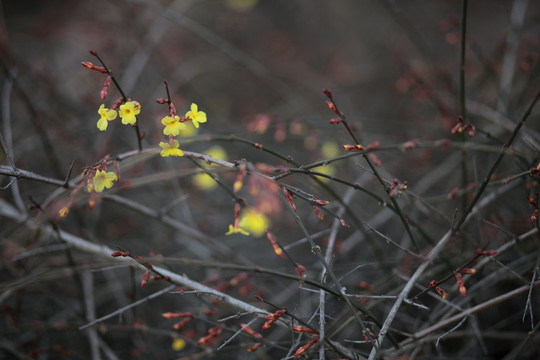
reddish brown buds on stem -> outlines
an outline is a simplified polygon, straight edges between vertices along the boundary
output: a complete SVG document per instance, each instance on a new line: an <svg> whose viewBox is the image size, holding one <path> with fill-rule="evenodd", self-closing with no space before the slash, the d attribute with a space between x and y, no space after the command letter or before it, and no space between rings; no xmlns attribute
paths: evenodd
<svg viewBox="0 0 540 360"><path fill-rule="evenodd" d="M330 101L326 101L326 103L329 109L333 111L336 115L340 116L340 114L337 109L334 103Z"/></svg>
<svg viewBox="0 0 540 360"><path fill-rule="evenodd" d="M321 221L324 220L324 215L314 204L312 207L314 212L316 215Z"/></svg>
<svg viewBox="0 0 540 360"><path fill-rule="evenodd" d="M192 320L192 317L189 317L185 318L181 321L174 324L172 328L174 329L172 330L179 330L183 328L186 325Z"/></svg>
<svg viewBox="0 0 540 360"><path fill-rule="evenodd" d="M149 269L147 269L141 281L141 287L144 287L147 283L149 279L151 272L151 270Z"/></svg>
<svg viewBox="0 0 540 360"><path fill-rule="evenodd" d="M268 231L266 233L268 241L269 241L273 249L275 254L281 258L284 256L283 251L277 242L272 232Z"/></svg>
<svg viewBox="0 0 540 360"><path fill-rule="evenodd" d="M284 306L284 308L273 313L269 313L265 318L267 320L263 325L261 330L265 330L272 326L275 321L276 321L287 312L287 310Z"/></svg>
<svg viewBox="0 0 540 360"><path fill-rule="evenodd" d="M130 255L129 251L116 251L110 254L112 255L110 256L114 257L118 257L123 256L121 257L126 257Z"/></svg>
<svg viewBox="0 0 540 360"><path fill-rule="evenodd" d="M455 274L456 281L458 285L460 294L463 296L466 296L467 290L465 286L463 281L462 276L460 273L456 273L458 274Z"/></svg>
<svg viewBox="0 0 540 360"><path fill-rule="evenodd" d="M107 69L104 67L98 66L88 61L83 61L85 62L81 62L81 65L86 68L92 70L100 72L106 74L108 73Z"/></svg>
<svg viewBox="0 0 540 360"><path fill-rule="evenodd" d="M364 150L364 148L363 146L359 144L353 145L346 144L341 146L347 151L352 152L356 152Z"/></svg>
<svg viewBox="0 0 540 360"><path fill-rule="evenodd" d="M302 355L312 346L319 340L319 336L317 335L316 335L312 337L309 342L302 346L297 349L293 354L296 358L300 357Z"/></svg>
<svg viewBox="0 0 540 360"><path fill-rule="evenodd" d="M295 272L298 277L303 277L307 272L306 268L302 265L298 263L296 263L295 266Z"/></svg>
<svg viewBox="0 0 540 360"><path fill-rule="evenodd" d="M193 317L193 314L190 312L175 312L177 313L169 312L164 312L166 313L162 313L162 317L166 319L175 319L180 318Z"/></svg>
<svg viewBox="0 0 540 360"><path fill-rule="evenodd" d="M197 345L200 345L205 344L216 338L223 330L219 327L214 327L208 330L208 335L205 336L200 338L197 342Z"/></svg>
<svg viewBox="0 0 540 360"><path fill-rule="evenodd" d="M293 202L292 200L294 195L285 188L283 188L283 190L284 196L287 201L293 210L296 212L296 207Z"/></svg>
<svg viewBox="0 0 540 360"><path fill-rule="evenodd" d="M264 337L259 333L257 332L252 329L247 325L243 323L240 324L243 329L243 331L254 337L258 339L262 339Z"/></svg>
<svg viewBox="0 0 540 360"><path fill-rule="evenodd" d="M477 249L477 255L492 256L497 254L497 251L495 250L487 250Z"/></svg>
<svg viewBox="0 0 540 360"><path fill-rule="evenodd" d="M333 95L331 91L329 89L323 88L323 93L331 100L333 100Z"/></svg>
<svg viewBox="0 0 540 360"><path fill-rule="evenodd" d="M430 287L435 289L434 290L444 299L446 299L447 295L446 291L438 286L438 284L436 280L432 280L430 283Z"/></svg>
<svg viewBox="0 0 540 360"><path fill-rule="evenodd" d="M102 90L101 91L100 95L102 100L105 100L108 94L109 88L110 88L111 80L112 79L111 76L108 76L105 82Z"/></svg>
<svg viewBox="0 0 540 360"><path fill-rule="evenodd" d="M309 328L302 326L294 326L293 329L293 331L297 332L308 333L315 334L317 333L313 330Z"/></svg>

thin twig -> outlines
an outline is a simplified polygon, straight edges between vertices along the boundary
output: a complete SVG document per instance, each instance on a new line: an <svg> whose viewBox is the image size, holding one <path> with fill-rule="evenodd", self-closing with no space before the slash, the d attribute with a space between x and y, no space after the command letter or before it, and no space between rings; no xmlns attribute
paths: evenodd
<svg viewBox="0 0 540 360"><path fill-rule="evenodd" d="M122 313L128 310L145 303L164 294L168 293L172 290L178 286L175 285L171 285L158 291L143 298L120 308L110 313L99 318L93 320L79 327L80 331L84 330L106 320Z"/></svg>

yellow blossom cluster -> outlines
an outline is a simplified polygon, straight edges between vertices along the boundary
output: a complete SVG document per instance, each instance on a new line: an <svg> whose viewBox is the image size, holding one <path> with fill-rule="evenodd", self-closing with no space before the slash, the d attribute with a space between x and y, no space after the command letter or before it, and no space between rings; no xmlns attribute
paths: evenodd
<svg viewBox="0 0 540 360"><path fill-rule="evenodd" d="M198 110L198 105L192 102L190 110L186 113L184 117L180 117L174 113L164 117L161 121L165 127L163 131L164 135L169 136L169 142L160 142L159 145L163 151L159 152L162 157L175 156L182 156L184 155L183 151L179 149L179 142L173 138L188 128L184 122L191 120L196 129L199 127L199 123L205 123L207 119L206 113Z"/></svg>
<svg viewBox="0 0 540 360"><path fill-rule="evenodd" d="M101 104L100 108L98 110L98 114L101 116L97 123L97 126L100 131L106 131L108 124L108 122L116 119L118 114L122 120L122 124L127 125L135 125L137 120L136 116L140 113L141 105L136 101L126 101L124 104L120 105L118 113L113 109L106 108L105 104ZM115 107L113 104L113 108Z"/></svg>

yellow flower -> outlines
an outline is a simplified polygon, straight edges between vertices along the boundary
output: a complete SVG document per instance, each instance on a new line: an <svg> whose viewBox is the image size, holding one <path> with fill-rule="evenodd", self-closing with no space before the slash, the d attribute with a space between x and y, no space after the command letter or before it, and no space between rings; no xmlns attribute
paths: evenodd
<svg viewBox="0 0 540 360"><path fill-rule="evenodd" d="M177 339L174 339L171 346L173 350L178 351L179 351L185 348L186 344L186 341L180 338L175 338Z"/></svg>
<svg viewBox="0 0 540 360"><path fill-rule="evenodd" d="M227 161L227 155L226 151L220 146L216 145L209 148L209 149L205 151L205 155L206 154L216 159Z"/></svg>
<svg viewBox="0 0 540 360"><path fill-rule="evenodd" d="M209 175L205 173L197 173L193 178L193 182L196 186L202 190L207 191L214 190L217 186L217 182ZM216 159L223 160L227 161L227 154L223 148L219 146L215 145L206 150L204 153ZM216 166L213 162L208 166ZM195 128L192 126L193 130Z"/></svg>
<svg viewBox="0 0 540 360"><path fill-rule="evenodd" d="M217 187L217 183L211 176L206 173L197 173L193 178L193 183L202 190L208 191L212 190Z"/></svg>
<svg viewBox="0 0 540 360"><path fill-rule="evenodd" d="M255 236L259 237L265 233L268 227L269 223L269 219L263 214L255 210L251 209L246 209L241 215L239 223L239 227L245 229L251 233Z"/></svg>
<svg viewBox="0 0 540 360"><path fill-rule="evenodd" d="M159 145L162 149L161 153L159 154L163 157L172 156L182 156L184 155L183 151L179 149L179 142L175 139L172 144L165 142L160 142Z"/></svg>
<svg viewBox="0 0 540 360"><path fill-rule="evenodd" d="M127 125L134 125L137 121L136 117L140 112L140 104L136 101L129 101L124 104L120 106L119 113L119 115L122 119L122 124Z"/></svg>
<svg viewBox="0 0 540 360"><path fill-rule="evenodd" d="M339 147L335 142L331 141L327 141L323 143L321 151L324 157L327 158L332 158L337 156L340 155L341 151Z"/></svg>
<svg viewBox="0 0 540 360"><path fill-rule="evenodd" d="M195 127L197 128L199 127L199 123L205 123L207 120L206 112L198 111L198 107L197 104L193 103L191 105L191 110L186 113L185 117L189 117L192 121Z"/></svg>
<svg viewBox="0 0 540 360"><path fill-rule="evenodd" d="M332 176L334 176L336 172L336 168L332 164L328 164L328 165L319 166L312 169L310 170L317 172L327 175ZM330 181L330 179L326 177L319 177L322 181L326 182Z"/></svg>
<svg viewBox="0 0 540 360"><path fill-rule="evenodd" d="M98 120L97 125L98 129L102 131L105 131L108 125L108 121L111 121L117 118L117 111L106 108L104 104L102 104L98 111L99 116L100 114L100 119Z"/></svg>
<svg viewBox="0 0 540 360"><path fill-rule="evenodd" d="M107 172L103 170L97 170L92 182L93 188L96 192L102 192L105 188L110 189L113 185L113 181L117 181L117 175L113 172Z"/></svg>
<svg viewBox="0 0 540 360"><path fill-rule="evenodd" d="M226 235L230 235L235 233L239 233L243 235L249 235L249 232L248 232L243 229L239 227L234 227L233 225L229 225L229 230L226 234Z"/></svg>
<svg viewBox="0 0 540 360"><path fill-rule="evenodd" d="M170 116L167 116L162 119L162 124L165 125L163 132L166 135L170 135L175 136L179 135L180 131L185 129L186 125L181 122L180 121L180 117L176 115L174 118Z"/></svg>

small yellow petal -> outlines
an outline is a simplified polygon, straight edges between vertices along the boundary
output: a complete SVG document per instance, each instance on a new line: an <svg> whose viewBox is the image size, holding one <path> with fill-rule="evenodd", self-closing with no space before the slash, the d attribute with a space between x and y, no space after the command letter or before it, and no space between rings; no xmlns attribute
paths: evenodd
<svg viewBox="0 0 540 360"><path fill-rule="evenodd" d="M249 235L249 232L248 232L243 229L239 227L235 228L233 225L229 225L229 230L226 234L226 235L230 235L235 233L239 233L243 235Z"/></svg>
<svg viewBox="0 0 540 360"><path fill-rule="evenodd" d="M107 129L108 123L107 119L102 117L97 123L97 128L101 131L105 131Z"/></svg>

